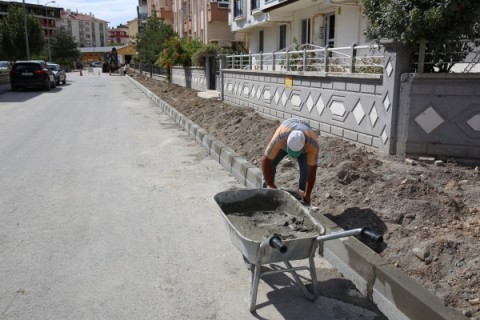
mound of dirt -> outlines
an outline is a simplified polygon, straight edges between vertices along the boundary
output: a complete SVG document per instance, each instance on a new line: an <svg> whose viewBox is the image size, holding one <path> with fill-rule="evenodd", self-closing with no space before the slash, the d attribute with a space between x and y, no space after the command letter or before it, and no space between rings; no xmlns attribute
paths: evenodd
<svg viewBox="0 0 480 320"><path fill-rule="evenodd" d="M366 149L336 138L321 136L319 140L320 150L316 182L312 196L311 205L344 229L368 226L384 235L387 246L379 248L371 247L382 256L443 299L445 304L457 309L468 317L480 319L480 208L479 167L464 165L451 160L436 164L419 161L406 161L402 158L374 153ZM250 108L234 106L217 100L199 98L196 91L131 73L132 77L212 135L260 168L260 160L266 146L280 121L263 117ZM298 172L297 163L286 158L279 166L275 184L288 189L297 189Z"/></svg>

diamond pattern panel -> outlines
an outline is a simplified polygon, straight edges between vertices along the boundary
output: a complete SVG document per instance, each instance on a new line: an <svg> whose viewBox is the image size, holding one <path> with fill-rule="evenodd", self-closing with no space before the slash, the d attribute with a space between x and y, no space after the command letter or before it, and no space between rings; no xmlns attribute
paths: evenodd
<svg viewBox="0 0 480 320"><path fill-rule="evenodd" d="M370 121L373 129L373 126L374 128L376 124L378 119L379 119L375 104L373 106L369 115Z"/></svg>
<svg viewBox="0 0 480 320"><path fill-rule="evenodd" d="M423 112L415 118L415 120L422 129L428 134L430 133L438 127L444 122L443 118L438 114L432 106L430 106Z"/></svg>
<svg viewBox="0 0 480 320"><path fill-rule="evenodd" d="M360 102L359 100L358 102L355 106L353 110L353 114L356 121L357 125L359 125L365 116L366 115Z"/></svg>
<svg viewBox="0 0 480 320"><path fill-rule="evenodd" d="M476 131L480 131L480 114L477 114L468 120L467 123L472 129Z"/></svg>

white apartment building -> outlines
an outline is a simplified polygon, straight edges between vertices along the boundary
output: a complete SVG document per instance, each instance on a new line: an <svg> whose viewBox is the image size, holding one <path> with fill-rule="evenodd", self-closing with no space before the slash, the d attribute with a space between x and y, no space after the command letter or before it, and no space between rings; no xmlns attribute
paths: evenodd
<svg viewBox="0 0 480 320"><path fill-rule="evenodd" d="M80 47L103 47L108 45L108 23L107 21L96 18L92 13L86 14L75 12L67 9L67 10L61 12L61 18L58 24L59 27L64 26L71 34Z"/></svg>
<svg viewBox="0 0 480 320"><path fill-rule="evenodd" d="M249 51L253 53L262 52L271 52L289 48L295 40L299 44L310 44L322 47L347 47L355 43L359 45L369 44L364 34L367 24L366 20L362 17L360 5L357 0L232 0L229 12L229 24L233 32L240 32L248 34L247 39Z"/></svg>

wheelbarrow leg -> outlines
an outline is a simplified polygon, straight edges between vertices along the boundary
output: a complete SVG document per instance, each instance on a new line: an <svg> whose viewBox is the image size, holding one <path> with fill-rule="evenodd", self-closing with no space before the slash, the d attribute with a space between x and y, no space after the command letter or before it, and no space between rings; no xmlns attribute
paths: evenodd
<svg viewBox="0 0 480 320"><path fill-rule="evenodd" d="M258 288L260 277L260 275L261 265L259 265L251 264L251 275L250 296L249 311L253 313L255 311L256 307L256 303Z"/></svg>
<svg viewBox="0 0 480 320"><path fill-rule="evenodd" d="M317 298L318 294L318 287L315 267L314 260L313 256L310 256L309 261L309 265L310 265L309 269L312 282L312 291L308 290L308 289L302 281L295 270L291 271L291 273L295 281L296 282L307 299L313 301ZM284 262L288 269L294 269L290 262L286 260Z"/></svg>

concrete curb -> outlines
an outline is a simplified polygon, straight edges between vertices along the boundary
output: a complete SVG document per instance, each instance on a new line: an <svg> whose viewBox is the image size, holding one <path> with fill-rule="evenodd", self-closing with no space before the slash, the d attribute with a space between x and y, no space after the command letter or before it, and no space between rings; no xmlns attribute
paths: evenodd
<svg viewBox="0 0 480 320"><path fill-rule="evenodd" d="M391 320L417 319L422 320L445 320L468 319L458 311L444 305L440 298L398 269L355 238L350 238L327 241L320 246L320 254L331 264L348 279L354 283L360 292L376 304L381 312ZM218 162L247 188L260 188L262 175L260 169L251 164L234 151L213 137L155 95L132 78L127 78L149 97L168 115L179 124ZM312 212L312 214L329 233L342 230L339 226L319 213Z"/></svg>

